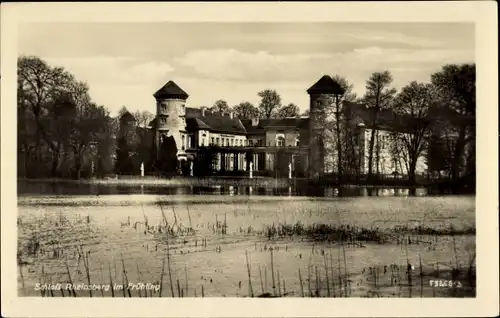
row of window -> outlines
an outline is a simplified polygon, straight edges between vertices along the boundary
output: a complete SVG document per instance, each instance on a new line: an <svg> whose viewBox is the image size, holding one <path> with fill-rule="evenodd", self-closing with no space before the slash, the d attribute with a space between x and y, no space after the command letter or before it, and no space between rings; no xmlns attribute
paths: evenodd
<svg viewBox="0 0 500 318"><path fill-rule="evenodd" d="M167 109L167 104L165 103L161 103L160 106L162 111L166 111ZM181 106L181 112L184 113L185 113L185 106L183 103Z"/></svg>
<svg viewBox="0 0 500 318"><path fill-rule="evenodd" d="M248 140L240 140L242 139L237 140L228 138L211 137L210 145L225 146L263 146L263 141L259 139L255 140L250 139ZM285 147L285 137L278 137L276 140L275 146L281 147ZM299 146L299 140L297 139L294 146ZM270 141L267 146L274 146ZM201 146L203 146L203 139Z"/></svg>
<svg viewBox="0 0 500 318"><path fill-rule="evenodd" d="M227 138L211 137L211 145L224 146L247 146L248 144L248 140L236 139L238 140L236 140L232 138Z"/></svg>
<svg viewBox="0 0 500 318"><path fill-rule="evenodd" d="M230 138L211 137L210 145L224 146L228 147L239 146L262 146L262 140L246 140ZM276 140L276 147L285 147L285 137L278 137ZM184 152L186 145L185 135L181 135L182 142L181 143L181 148ZM188 140L190 148L194 148L194 140L193 136L189 136ZM204 138L202 138L200 146L204 147L205 145ZM297 138L295 146L299 147L299 141ZM271 142L269 142L269 146L272 146Z"/></svg>

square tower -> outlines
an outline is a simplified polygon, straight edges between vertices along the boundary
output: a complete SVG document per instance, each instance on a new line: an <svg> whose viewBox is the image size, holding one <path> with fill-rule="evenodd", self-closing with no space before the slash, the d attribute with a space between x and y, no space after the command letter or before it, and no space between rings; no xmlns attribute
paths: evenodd
<svg viewBox="0 0 500 318"><path fill-rule="evenodd" d="M308 160L309 164L308 169L308 174L310 179L320 179L323 177L325 168L325 147L324 143L325 135L325 129L327 117L327 110L334 103L336 96L344 94L344 89L334 80L330 76L325 75L306 91L310 96L310 104L309 135L309 156Z"/></svg>

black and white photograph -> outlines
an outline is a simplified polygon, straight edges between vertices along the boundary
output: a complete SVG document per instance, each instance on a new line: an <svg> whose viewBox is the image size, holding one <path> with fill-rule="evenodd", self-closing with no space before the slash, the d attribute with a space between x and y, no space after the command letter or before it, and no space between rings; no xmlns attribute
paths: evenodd
<svg viewBox="0 0 500 318"><path fill-rule="evenodd" d="M497 194L492 192L480 211L476 197L483 188L498 189L497 169L477 177L479 143L486 143L495 169L498 161L492 127L481 126L476 113L497 118L498 100L479 95L481 71L488 67L489 60L480 60L478 26L474 20L424 21L302 18L298 8L291 19L205 19L129 19L27 19L17 22L16 40L8 63L15 76L9 84L11 97L2 107L2 126L11 121L8 134L2 127L2 207L8 199L15 210L2 210L2 222L9 212L9 240L16 254L9 253L11 285L1 285L19 301L35 299L40 303L65 298L93 303L99 299L142 298L218 300L221 307L228 298L324 299L326 307L341 306L336 298L356 299L369 312L368 298L405 300L419 299L478 299L481 282L498 279L498 265L478 275L480 247L476 235L480 233L478 213L498 225ZM483 231L483 261L489 258L488 241L498 254L498 226L495 235L491 228ZM182 5L164 3L161 8L171 16L189 15ZM498 289L489 307L498 311ZM7 168L14 181L7 185L3 175ZM7 155L3 149L6 138L12 144ZM245 4L251 6L266 9L266 3ZM243 306L234 315L248 315ZM309 14L318 3L312 4L303 12ZM10 187L11 198L4 195L4 187ZM8 93L2 73L2 93ZM52 16L63 10L53 6ZM245 15L241 6L236 15Z"/></svg>

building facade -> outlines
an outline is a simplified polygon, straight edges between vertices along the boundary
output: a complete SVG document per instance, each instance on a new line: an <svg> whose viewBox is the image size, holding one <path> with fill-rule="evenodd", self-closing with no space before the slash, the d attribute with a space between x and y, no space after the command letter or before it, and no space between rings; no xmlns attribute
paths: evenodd
<svg viewBox="0 0 500 318"><path fill-rule="evenodd" d="M256 173L263 170L273 175L287 176L291 171L293 177L322 178L325 173L336 173L340 164L345 174L367 174L368 169L371 132L375 129L375 146L376 152L372 161L372 173L385 175L406 174L408 168L401 162L402 154L394 150L396 133L405 133L404 128L392 114L379 114L376 123L372 119L373 115L364 105L344 102L341 106L340 119L342 162L338 161L338 148L335 129L329 129L329 121L326 110L334 105L337 97L343 93L341 86L328 76L324 76L307 90L310 97L310 117L284 118L280 119L272 118L239 119L232 113L215 113L204 107L196 108L186 106L189 95L171 80L154 94L156 102L156 117L150 124L150 128L153 133L153 146L158 150L167 137L172 137L175 141L178 161L186 163L193 162L198 163L203 154L210 153L209 169L215 172L233 172L248 173L250 169ZM424 156L417 166L418 173L424 173L426 169ZM130 113L125 121L131 122Z"/></svg>

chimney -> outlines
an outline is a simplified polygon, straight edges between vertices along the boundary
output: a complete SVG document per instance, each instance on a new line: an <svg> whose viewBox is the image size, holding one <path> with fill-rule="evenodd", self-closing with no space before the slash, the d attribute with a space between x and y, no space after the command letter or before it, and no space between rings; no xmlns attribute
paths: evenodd
<svg viewBox="0 0 500 318"><path fill-rule="evenodd" d="M257 118L252 118L252 126L257 126L259 123L259 118L255 117Z"/></svg>
<svg viewBox="0 0 500 318"><path fill-rule="evenodd" d="M234 117L234 114L231 110L229 113L230 120L231 119L235 118Z"/></svg>
<svg viewBox="0 0 500 318"><path fill-rule="evenodd" d="M205 116L206 108L207 107L203 106L201 108L201 115L204 117Z"/></svg>

